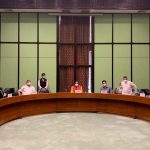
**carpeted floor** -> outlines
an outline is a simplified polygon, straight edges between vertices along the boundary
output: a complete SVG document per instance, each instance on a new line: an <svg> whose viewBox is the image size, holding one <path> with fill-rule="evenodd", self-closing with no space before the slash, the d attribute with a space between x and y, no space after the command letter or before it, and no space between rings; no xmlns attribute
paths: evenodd
<svg viewBox="0 0 150 150"><path fill-rule="evenodd" d="M0 126L0 150L150 150L150 123L143 121L130 118L113 115L106 114L84 113L59 113L55 114L50 114L28 117L21 119L16 120Z"/></svg>

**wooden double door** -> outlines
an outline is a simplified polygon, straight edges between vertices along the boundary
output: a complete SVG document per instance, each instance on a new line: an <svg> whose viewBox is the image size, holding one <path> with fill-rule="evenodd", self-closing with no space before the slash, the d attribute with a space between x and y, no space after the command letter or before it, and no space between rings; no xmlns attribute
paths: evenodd
<svg viewBox="0 0 150 150"><path fill-rule="evenodd" d="M58 48L57 59L58 57L57 68L58 66L57 72L58 76L57 77L57 91L59 92L70 91L70 87L72 86L75 81L76 81L80 82L78 83L83 86L84 92L92 92L93 90L93 48L94 50L93 41L93 18L90 16L83 17L75 16L59 16L58 19Z"/></svg>

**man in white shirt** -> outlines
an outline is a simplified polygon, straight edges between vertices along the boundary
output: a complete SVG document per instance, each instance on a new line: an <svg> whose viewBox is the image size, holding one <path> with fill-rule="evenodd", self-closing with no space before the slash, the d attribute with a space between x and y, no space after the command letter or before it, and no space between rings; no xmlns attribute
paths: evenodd
<svg viewBox="0 0 150 150"><path fill-rule="evenodd" d="M37 93L34 86L31 85L31 81L29 80L27 80L25 85L22 86L18 91L18 95L27 95L36 94Z"/></svg>
<svg viewBox="0 0 150 150"><path fill-rule="evenodd" d="M135 84L133 82L129 81L127 76L123 76L123 81L121 83L122 94L127 95L134 95L135 91L136 93L137 88Z"/></svg>

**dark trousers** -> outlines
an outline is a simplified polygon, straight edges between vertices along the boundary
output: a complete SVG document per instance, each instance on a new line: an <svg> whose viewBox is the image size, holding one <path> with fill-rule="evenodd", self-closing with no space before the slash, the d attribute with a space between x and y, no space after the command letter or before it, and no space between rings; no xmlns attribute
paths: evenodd
<svg viewBox="0 0 150 150"><path fill-rule="evenodd" d="M41 88L39 91L39 93L49 93L49 90L45 88Z"/></svg>

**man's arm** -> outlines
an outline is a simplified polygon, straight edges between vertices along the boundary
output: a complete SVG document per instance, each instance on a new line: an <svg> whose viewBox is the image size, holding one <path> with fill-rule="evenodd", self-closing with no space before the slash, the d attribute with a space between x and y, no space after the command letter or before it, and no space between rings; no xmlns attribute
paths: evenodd
<svg viewBox="0 0 150 150"><path fill-rule="evenodd" d="M46 87L44 88L48 89L48 79L46 82Z"/></svg>
<svg viewBox="0 0 150 150"><path fill-rule="evenodd" d="M32 86L32 93L30 94L36 94L37 93L34 86L33 88Z"/></svg>
<svg viewBox="0 0 150 150"><path fill-rule="evenodd" d="M83 87L81 85L80 89L81 87L81 91L83 94Z"/></svg>
<svg viewBox="0 0 150 150"><path fill-rule="evenodd" d="M113 91L111 87L109 87L109 93L113 93Z"/></svg>
<svg viewBox="0 0 150 150"><path fill-rule="evenodd" d="M38 80L38 85L39 89L43 88L40 86L40 80Z"/></svg>
<svg viewBox="0 0 150 150"><path fill-rule="evenodd" d="M137 92L137 87L132 81L131 83L132 93L133 95L137 93L138 91Z"/></svg>
<svg viewBox="0 0 150 150"><path fill-rule="evenodd" d="M74 93L74 87L72 85L71 88L70 92L73 93Z"/></svg>
<svg viewBox="0 0 150 150"><path fill-rule="evenodd" d="M137 89L137 87L132 81L131 84L132 89Z"/></svg>
<svg viewBox="0 0 150 150"><path fill-rule="evenodd" d="M23 91L23 85L18 91L18 95L21 96Z"/></svg>

